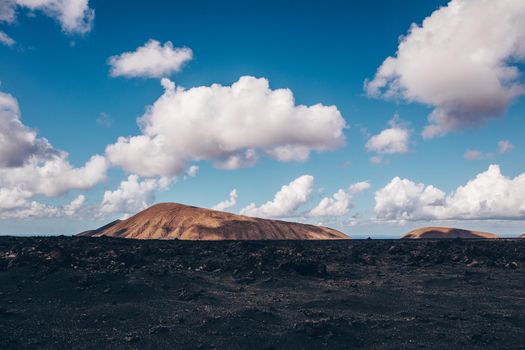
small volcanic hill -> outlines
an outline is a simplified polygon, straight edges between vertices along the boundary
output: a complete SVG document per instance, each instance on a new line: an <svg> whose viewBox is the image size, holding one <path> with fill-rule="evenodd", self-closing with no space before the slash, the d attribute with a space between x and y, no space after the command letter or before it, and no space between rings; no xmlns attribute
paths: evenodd
<svg viewBox="0 0 525 350"><path fill-rule="evenodd" d="M97 229L80 233L79 236L85 236L96 237L103 236L138 239L161 239L168 240L172 239L189 240L318 240L349 239L351 238L338 231L329 228L312 225L250 217L174 203L162 203L153 206L127 219L115 221Z"/></svg>
<svg viewBox="0 0 525 350"><path fill-rule="evenodd" d="M402 237L402 239L450 239L454 238L471 239L494 239L499 238L497 235L490 233L460 229L456 228L440 227L424 227L411 231Z"/></svg>

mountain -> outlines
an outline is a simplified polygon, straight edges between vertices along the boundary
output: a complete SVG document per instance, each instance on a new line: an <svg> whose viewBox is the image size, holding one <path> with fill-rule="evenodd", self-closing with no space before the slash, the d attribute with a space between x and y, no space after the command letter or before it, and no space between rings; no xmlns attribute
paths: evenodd
<svg viewBox="0 0 525 350"><path fill-rule="evenodd" d="M174 203L162 203L150 207L125 220L117 220L98 229L83 232L77 235L95 237L104 236L139 239L157 239L206 240L318 240L349 239L351 238L336 230L319 226L250 217Z"/></svg>
<svg viewBox="0 0 525 350"><path fill-rule="evenodd" d="M499 238L497 235L490 233L460 229L456 228L442 227L425 227L411 231L402 237L404 239L422 239L426 238L431 239L455 238L472 239L494 239Z"/></svg>

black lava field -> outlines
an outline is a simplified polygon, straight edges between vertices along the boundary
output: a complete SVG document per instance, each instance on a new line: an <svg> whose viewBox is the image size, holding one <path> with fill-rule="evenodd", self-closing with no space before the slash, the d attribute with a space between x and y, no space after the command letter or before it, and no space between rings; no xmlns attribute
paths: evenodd
<svg viewBox="0 0 525 350"><path fill-rule="evenodd" d="M338 241L144 241L108 238L58 237L0 237L0 349L329 349L525 349L525 240L360 240Z"/></svg>

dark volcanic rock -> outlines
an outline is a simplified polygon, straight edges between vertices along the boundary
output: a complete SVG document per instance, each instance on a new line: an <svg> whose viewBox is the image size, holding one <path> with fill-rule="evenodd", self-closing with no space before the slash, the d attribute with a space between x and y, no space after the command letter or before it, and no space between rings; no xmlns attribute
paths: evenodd
<svg viewBox="0 0 525 350"><path fill-rule="evenodd" d="M288 349L353 348L362 349L423 348L514 349L523 348L523 330L525 326L525 302L523 296L525 281L525 240L409 240L217 242L171 241L143 241L108 238L63 237L31 238L0 237L0 349L106 349Z"/></svg>
<svg viewBox="0 0 525 350"><path fill-rule="evenodd" d="M324 276L327 274L327 270L326 265L311 259L297 258L290 261L285 262L280 264L278 268L281 270L294 271L301 275L306 276Z"/></svg>

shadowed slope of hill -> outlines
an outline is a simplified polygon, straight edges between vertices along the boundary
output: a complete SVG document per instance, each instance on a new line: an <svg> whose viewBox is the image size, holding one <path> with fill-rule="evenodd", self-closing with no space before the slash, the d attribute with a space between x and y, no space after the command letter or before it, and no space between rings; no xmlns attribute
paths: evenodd
<svg viewBox="0 0 525 350"><path fill-rule="evenodd" d="M250 217L174 203L162 203L153 206L125 220L118 220L95 230L80 233L79 236L90 236L95 237L104 236L139 239L171 239L194 240L315 240L348 239L351 238L338 231L329 228L312 225Z"/></svg>
<svg viewBox="0 0 525 350"><path fill-rule="evenodd" d="M456 228L440 227L424 227L411 231L402 237L404 239L444 239L448 238L477 239L494 239L499 238L497 235L490 233L460 229Z"/></svg>

